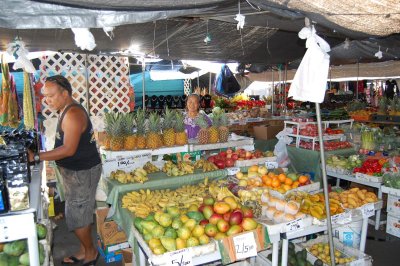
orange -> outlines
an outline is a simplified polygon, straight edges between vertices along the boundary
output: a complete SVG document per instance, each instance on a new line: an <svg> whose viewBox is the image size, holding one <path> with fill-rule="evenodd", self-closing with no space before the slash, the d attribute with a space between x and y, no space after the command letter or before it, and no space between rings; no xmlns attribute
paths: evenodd
<svg viewBox="0 0 400 266"><path fill-rule="evenodd" d="M299 178L299 180L298 180L300 184L303 184L307 182L308 181L308 177L303 175L302 174Z"/></svg>
<svg viewBox="0 0 400 266"><path fill-rule="evenodd" d="M292 188L297 188L299 186L299 182L298 181L294 181L292 185Z"/></svg>
<svg viewBox="0 0 400 266"><path fill-rule="evenodd" d="M269 177L265 180L264 184L269 187L273 186L272 185L272 178Z"/></svg>
<svg viewBox="0 0 400 266"><path fill-rule="evenodd" d="M283 189L286 191L290 190L293 188L289 185L285 184L284 186L283 184Z"/></svg>
<svg viewBox="0 0 400 266"><path fill-rule="evenodd" d="M280 186L280 181L277 179L273 179L272 181L272 185L271 183L272 187L276 188Z"/></svg>
<svg viewBox="0 0 400 266"><path fill-rule="evenodd" d="M286 178L286 175L282 173L278 175L279 181L282 183L284 183Z"/></svg>
<svg viewBox="0 0 400 266"><path fill-rule="evenodd" d="M275 174L274 172L270 172L269 171L268 176L272 178L273 176L274 178Z"/></svg>
<svg viewBox="0 0 400 266"><path fill-rule="evenodd" d="M293 184L293 180L289 178L286 178L285 181L285 185L287 185L291 186Z"/></svg>
<svg viewBox="0 0 400 266"><path fill-rule="evenodd" d="M263 175L261 178L262 182L265 184L267 179L269 178L268 175Z"/></svg>
<svg viewBox="0 0 400 266"><path fill-rule="evenodd" d="M248 172L257 172L258 170L258 166L256 165L252 165L254 166L250 166L248 169Z"/></svg>

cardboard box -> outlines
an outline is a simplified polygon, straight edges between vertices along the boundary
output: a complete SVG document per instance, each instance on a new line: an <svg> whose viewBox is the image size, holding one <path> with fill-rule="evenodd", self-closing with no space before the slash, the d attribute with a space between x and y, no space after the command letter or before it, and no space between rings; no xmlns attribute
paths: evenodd
<svg viewBox="0 0 400 266"><path fill-rule="evenodd" d="M127 242L127 238L125 232L114 222L116 221L106 221L107 215L109 211L109 208L103 208L101 209L96 209L96 221L97 231L100 237L103 244L107 246L107 245L118 244L125 242Z"/></svg>
<svg viewBox="0 0 400 266"><path fill-rule="evenodd" d="M124 243L106 245L103 243L98 234L98 247L99 245L107 256L107 254L116 253L121 253L122 250L130 248L130 246L129 242L122 242Z"/></svg>
<svg viewBox="0 0 400 266"><path fill-rule="evenodd" d="M108 263L122 261L122 251L121 251L114 253L105 254L104 250L100 247L102 246L98 246L97 248L100 253L101 257L102 256L106 263Z"/></svg>
<svg viewBox="0 0 400 266"><path fill-rule="evenodd" d="M188 162L194 162L200 159L201 159L201 151L194 151L192 152L184 152L176 153L175 155L175 159L173 155L173 160L177 162L183 162L181 161Z"/></svg>
<svg viewBox="0 0 400 266"><path fill-rule="evenodd" d="M388 213L387 218L386 233L396 236L396 237L400 237L400 218L390 215L390 213Z"/></svg>
<svg viewBox="0 0 400 266"><path fill-rule="evenodd" d="M400 217L400 197L398 197L390 194L388 195L387 204L387 212L392 215L395 216Z"/></svg>
<svg viewBox="0 0 400 266"><path fill-rule="evenodd" d="M133 253L131 248L127 249L123 249L122 252L123 259L122 260L122 266L133 266Z"/></svg>
<svg viewBox="0 0 400 266"><path fill-rule="evenodd" d="M270 125L262 125L260 126L255 126L253 127L254 135L255 139L261 140L265 140L274 139L277 133L278 133L283 130L283 126L281 125L274 126Z"/></svg>

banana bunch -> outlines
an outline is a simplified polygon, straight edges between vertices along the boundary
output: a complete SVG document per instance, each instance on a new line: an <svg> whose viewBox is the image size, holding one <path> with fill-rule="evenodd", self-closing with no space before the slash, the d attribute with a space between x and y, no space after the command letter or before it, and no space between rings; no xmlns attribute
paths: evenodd
<svg viewBox="0 0 400 266"><path fill-rule="evenodd" d="M220 201L221 199L222 201L225 197L230 196L234 198L237 202L240 202L240 199L231 192L223 183L225 181L216 181L218 182L213 182L209 187L209 192L212 197Z"/></svg>
<svg viewBox="0 0 400 266"><path fill-rule="evenodd" d="M194 168L196 169L200 169L204 167L203 166L207 161L203 159L201 159L197 160L194 164Z"/></svg>
<svg viewBox="0 0 400 266"><path fill-rule="evenodd" d="M200 206L203 201L203 199L208 193L207 187L206 182L196 185L189 185L183 186L175 190L166 189L166 190L143 190L129 192L122 197L122 207L127 209L133 213L137 217L146 218L150 213L165 209L168 207L175 206L181 209L189 208L190 205L195 204Z"/></svg>
<svg viewBox="0 0 400 266"><path fill-rule="evenodd" d="M133 183L134 181L133 176L131 173L123 171L124 170L115 170L117 171L112 171L110 174L110 178L116 180L121 183L124 184L129 183Z"/></svg>
<svg viewBox="0 0 400 266"><path fill-rule="evenodd" d="M369 192L365 189L360 189L356 187L342 192L340 193L335 192L331 192L329 193L330 201L335 200L341 203L342 204L344 208L347 208L352 209L357 208L365 204L370 203L377 202L378 200L377 196L374 192Z"/></svg>
<svg viewBox="0 0 400 266"><path fill-rule="evenodd" d="M209 161L202 159L198 160L194 163L194 168L197 169L203 169L203 172L206 172L218 170L218 167L213 163Z"/></svg>
<svg viewBox="0 0 400 266"><path fill-rule="evenodd" d="M137 182L142 183L142 184L148 180L147 171L142 168L137 168L131 173L133 176L133 180Z"/></svg>
<svg viewBox="0 0 400 266"><path fill-rule="evenodd" d="M309 214L314 217L321 220L322 219L326 218L326 215L324 199L324 194L322 193L318 193L312 195L308 194L303 200L300 207L300 211L306 214ZM329 208L330 206L330 211L331 215L335 215L344 212L344 210L341 204L338 200L332 199L330 199Z"/></svg>
<svg viewBox="0 0 400 266"><path fill-rule="evenodd" d="M301 191L294 191L286 195L285 199L287 202L292 201L294 201L300 204L303 200L303 199L307 198L309 194L307 192Z"/></svg>
<svg viewBox="0 0 400 266"><path fill-rule="evenodd" d="M160 169L149 161L143 166L143 169L149 174L153 173L161 171L160 170Z"/></svg>
<svg viewBox="0 0 400 266"><path fill-rule="evenodd" d="M193 165L189 162L179 162L178 165L175 164L171 161L167 161L164 165L162 169L162 171L166 173L168 177L169 176L181 176L187 174L193 174L194 172L194 165Z"/></svg>

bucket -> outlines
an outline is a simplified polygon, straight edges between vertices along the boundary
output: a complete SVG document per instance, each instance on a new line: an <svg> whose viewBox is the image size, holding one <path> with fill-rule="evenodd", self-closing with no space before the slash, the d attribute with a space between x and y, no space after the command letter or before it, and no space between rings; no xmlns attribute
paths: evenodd
<svg viewBox="0 0 400 266"><path fill-rule="evenodd" d="M344 245L359 249L360 244L361 240L362 220L359 221L351 223L334 229L334 236L339 239L339 241L343 243Z"/></svg>

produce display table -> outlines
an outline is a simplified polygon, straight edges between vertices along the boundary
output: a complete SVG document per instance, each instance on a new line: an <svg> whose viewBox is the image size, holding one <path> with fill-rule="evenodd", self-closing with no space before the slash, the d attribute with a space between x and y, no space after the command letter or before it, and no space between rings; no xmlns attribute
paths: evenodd
<svg viewBox="0 0 400 266"><path fill-rule="evenodd" d="M188 145L182 145L184 146L163 147L160 148L155 150L147 149L136 150L128 151L116 151L104 150L102 146L100 149L100 153L103 161L106 159L114 159L120 157L134 156L136 155L149 154L153 156L157 155L172 154L170 153L187 152L188 150Z"/></svg>
<svg viewBox="0 0 400 266"><path fill-rule="evenodd" d="M40 213L42 208L41 195L41 176L42 164L39 166L34 167L31 171L31 181L29 191L30 208L25 210L0 214L0 243L22 239L28 239L29 257L30 265L35 266L39 266L39 259L38 246L37 233L35 221L35 214Z"/></svg>
<svg viewBox="0 0 400 266"><path fill-rule="evenodd" d="M282 256L281 265L287 265L288 259L288 248L289 240L298 238L303 237L308 235L322 232L327 231L327 225L317 225L315 224L310 226L293 231L280 234L281 235L269 235L272 243L272 266L278 266L279 243L282 238ZM361 240L359 250L364 253L365 247L367 234L368 222L368 216L364 215L360 210L353 209L350 216L351 218L350 223L360 221L362 220ZM382 209L383 203L381 200L374 204L374 211ZM336 228L348 224L348 223L333 223L331 228Z"/></svg>
<svg viewBox="0 0 400 266"><path fill-rule="evenodd" d="M314 181L319 181L321 177L320 156L320 152L306 149L298 148L291 146L287 146L288 156L291 162L289 167L292 171L300 173L305 172L312 172L315 174ZM341 149L330 151L325 151L325 156L333 155L348 156L357 153L352 147L348 149Z"/></svg>
<svg viewBox="0 0 400 266"><path fill-rule="evenodd" d="M133 190L146 189L156 190L157 189L174 189L184 185L188 185L197 184L203 181L205 177L209 177L209 183L213 180L218 180L227 177L227 170L218 170L216 171L203 173L202 171L198 170L194 173L196 174L173 177L168 177L163 173L158 172L149 175L149 180L143 184L138 183L128 184L122 184L114 180L105 179L108 184L108 197L106 202L111 205L109 216L111 218L123 229L134 252L136 261L136 265L140 265L140 259L143 259L143 252L140 252L140 246L134 235L133 226L134 215L129 211L121 207L120 203L125 193Z"/></svg>
<svg viewBox="0 0 400 266"><path fill-rule="evenodd" d="M377 188L378 190L378 199L381 200L382 198L382 183L380 182L372 182L360 179L358 179L353 176L349 175L345 175L327 171L327 175L333 177L337 178L336 186L339 187L341 179L360 184L371 187ZM380 219L381 215L381 209L377 209L376 211L375 222L375 230L379 230L380 223L381 223Z"/></svg>

